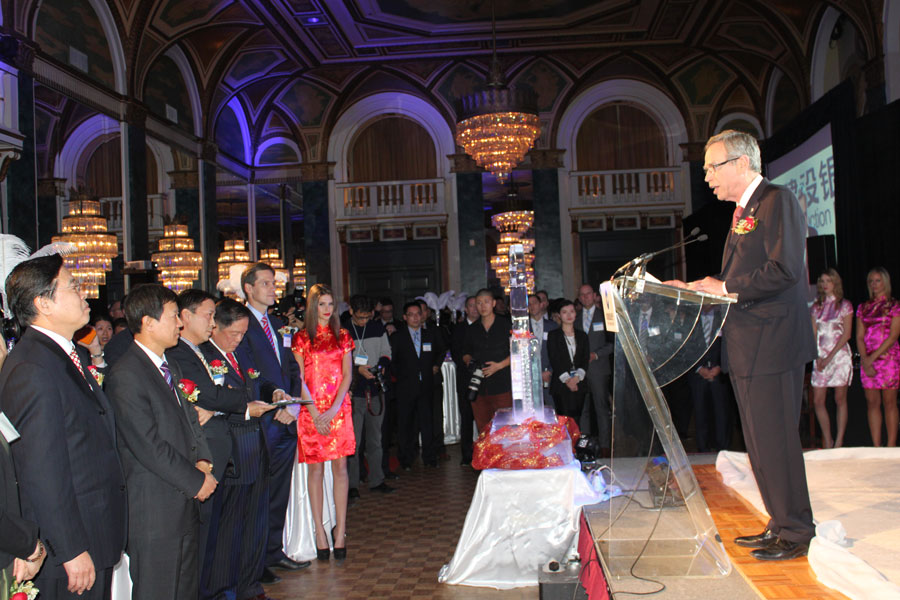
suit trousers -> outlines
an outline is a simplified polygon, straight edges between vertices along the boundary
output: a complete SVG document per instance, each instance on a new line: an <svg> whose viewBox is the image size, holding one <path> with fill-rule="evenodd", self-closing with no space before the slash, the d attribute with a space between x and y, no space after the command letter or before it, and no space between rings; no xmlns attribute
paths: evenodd
<svg viewBox="0 0 900 600"><path fill-rule="evenodd" d="M283 533L293 471L297 458L298 437L295 422L287 426L274 420L267 415L262 419L269 459L269 531L266 554L266 565L273 565L283 558Z"/></svg>
<svg viewBox="0 0 900 600"><path fill-rule="evenodd" d="M799 423L804 366L777 374L742 377L730 374L741 417L744 436L752 469L767 511L771 518L767 527L784 539L796 543L807 543L815 535L799 431Z"/></svg>
<svg viewBox="0 0 900 600"><path fill-rule="evenodd" d="M33 583L40 591L39 599L44 600L48 599L53 600L61 599L76 600L107 600L111 599L113 567L96 572L96 581L91 589L86 591L80 596L68 591L68 578L42 577L40 572ZM10 566L10 582L15 581L11 576L12 568Z"/></svg>
<svg viewBox="0 0 900 600"><path fill-rule="evenodd" d="M728 449L731 437L732 417L731 401L728 390L728 385L721 374L709 382L695 372L689 374L688 379L691 392L695 424L697 448L699 452ZM712 414L712 422L710 422L710 414Z"/></svg>
<svg viewBox="0 0 900 600"><path fill-rule="evenodd" d="M473 431L474 417L472 409L472 403L468 401L468 376L461 377L457 375L457 395L458 409L460 417L460 440L462 460L466 462L471 462L473 453ZM457 373L468 373L467 369L458 367Z"/></svg>
<svg viewBox="0 0 900 600"><path fill-rule="evenodd" d="M130 559L129 569L132 581L132 600L159 600L163 598L175 600L196 600L199 592L198 575L199 528L196 524L180 537L165 537L154 539L143 537L136 543L134 539L129 539L127 551Z"/></svg>
<svg viewBox="0 0 900 600"><path fill-rule="evenodd" d="M371 414L368 409L366 396L352 396L352 407L353 425L356 442L355 454L348 458L349 487L355 489L359 487L362 458L361 452L363 443L365 437L365 455L368 466L368 488L376 487L384 482L384 472L382 468L382 425L385 415L381 396L373 391L371 398L371 409L377 416Z"/></svg>
<svg viewBox="0 0 900 600"><path fill-rule="evenodd" d="M202 600L217 598L215 591L206 585L210 578L210 572L214 564L214 558L220 532L220 519L222 508L221 495L218 488L208 500L200 504L200 522L199 545L198 564L200 568L199 577L199 593L198 597ZM216 478L221 482L221 475Z"/></svg>
<svg viewBox="0 0 900 600"><path fill-rule="evenodd" d="M606 361L607 357L602 357L589 365L586 375L587 382L590 390L591 403L585 402L579 425L583 432L589 432L598 437L601 447L609 448L611 441L611 412L609 382L609 373L607 368L601 367L599 360ZM590 418L592 406L595 414L595 419Z"/></svg>
<svg viewBox="0 0 900 600"><path fill-rule="evenodd" d="M416 388L405 387L407 391L397 393L398 453L401 466L407 467L411 466L415 458L415 447L416 439L421 434L422 452L422 459L425 464L434 464L436 460L433 437L432 409L433 405L433 390L420 385Z"/></svg>

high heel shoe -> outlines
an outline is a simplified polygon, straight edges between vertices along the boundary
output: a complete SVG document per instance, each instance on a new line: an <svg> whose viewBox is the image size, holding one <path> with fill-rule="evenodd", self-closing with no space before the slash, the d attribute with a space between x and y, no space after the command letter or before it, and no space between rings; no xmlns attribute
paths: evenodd
<svg viewBox="0 0 900 600"><path fill-rule="evenodd" d="M330 548L326 546L324 549L320 549L316 543L316 557L318 561L328 561L330 557Z"/></svg>
<svg viewBox="0 0 900 600"><path fill-rule="evenodd" d="M332 539L334 547L334 556L336 560L345 560L347 555L346 542L344 547L338 548L336 544L335 534L334 534L336 527L332 527ZM346 533L344 537L346 540Z"/></svg>

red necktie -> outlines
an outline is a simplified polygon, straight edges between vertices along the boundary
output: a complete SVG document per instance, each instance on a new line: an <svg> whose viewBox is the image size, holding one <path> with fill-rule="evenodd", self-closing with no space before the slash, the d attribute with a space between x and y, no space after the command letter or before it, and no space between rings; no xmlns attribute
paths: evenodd
<svg viewBox="0 0 900 600"><path fill-rule="evenodd" d="M226 356L231 365L243 381L244 377L233 353L229 351Z"/></svg>
<svg viewBox="0 0 900 600"><path fill-rule="evenodd" d="M73 347L69 355L72 360L82 376L86 379L85 373L82 364L74 347Z"/></svg>
<svg viewBox="0 0 900 600"><path fill-rule="evenodd" d="M281 363L280 355L277 344L273 335L266 315L264 315L261 321L265 333L267 338L272 346L276 356Z"/></svg>
<svg viewBox="0 0 900 600"><path fill-rule="evenodd" d="M737 205L734 211L732 223L732 229L736 228L738 221L739 221L743 211L743 206Z"/></svg>

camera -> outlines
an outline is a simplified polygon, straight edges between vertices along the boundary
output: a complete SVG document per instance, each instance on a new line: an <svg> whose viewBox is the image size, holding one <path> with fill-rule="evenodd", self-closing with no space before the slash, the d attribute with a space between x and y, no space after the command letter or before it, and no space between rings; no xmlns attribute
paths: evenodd
<svg viewBox="0 0 900 600"><path fill-rule="evenodd" d="M379 389L381 393L387 393L388 389L388 385L385 374L384 369L379 365L377 365L368 369L370 373L374 376Z"/></svg>
<svg viewBox="0 0 900 600"><path fill-rule="evenodd" d="M473 362L470 368L471 372L470 379L467 388L467 400L470 402L475 402L484 379L483 364Z"/></svg>

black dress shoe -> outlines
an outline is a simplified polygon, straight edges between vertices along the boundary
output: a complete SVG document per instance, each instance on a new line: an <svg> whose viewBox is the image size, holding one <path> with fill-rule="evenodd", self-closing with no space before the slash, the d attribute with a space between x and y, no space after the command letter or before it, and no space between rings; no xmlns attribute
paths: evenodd
<svg viewBox="0 0 900 600"><path fill-rule="evenodd" d="M751 551L751 555L758 560L767 561L774 561L789 560L807 555L809 543L790 542L779 537L767 547Z"/></svg>
<svg viewBox="0 0 900 600"><path fill-rule="evenodd" d="M360 494L357 488L350 488L348 492L348 498L352 499L359 498Z"/></svg>
<svg viewBox="0 0 900 600"><path fill-rule="evenodd" d="M399 476L395 473L391 471L386 471L384 475L384 479L387 480L395 480L399 478Z"/></svg>
<svg viewBox="0 0 900 600"><path fill-rule="evenodd" d="M742 547L759 549L767 547L777 540L777 536L774 532L767 528L759 534L746 536L739 536L734 539L734 543Z"/></svg>
<svg viewBox="0 0 900 600"><path fill-rule="evenodd" d="M271 584L275 584L281 581L281 578L273 573L269 568L265 568L262 575L259 580L260 583L269 585Z"/></svg>
<svg viewBox="0 0 900 600"><path fill-rule="evenodd" d="M392 493L396 490L385 483L383 482L377 486L370 488L370 491L377 492L381 492L379 493L386 494Z"/></svg>
<svg viewBox="0 0 900 600"><path fill-rule="evenodd" d="M277 568L285 570L299 570L310 566L310 561L295 561L286 556L285 556L278 561L270 566L274 568Z"/></svg>

